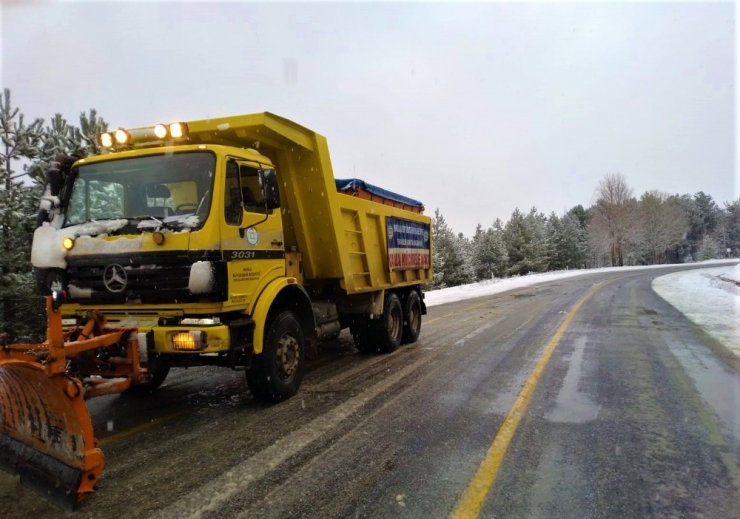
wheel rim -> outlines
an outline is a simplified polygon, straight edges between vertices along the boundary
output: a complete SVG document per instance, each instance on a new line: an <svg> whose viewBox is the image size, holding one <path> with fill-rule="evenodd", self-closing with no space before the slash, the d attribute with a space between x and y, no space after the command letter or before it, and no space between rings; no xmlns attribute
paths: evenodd
<svg viewBox="0 0 740 519"><path fill-rule="evenodd" d="M419 330L421 323L421 314L419 304L414 304L410 306L409 319L409 328L415 332Z"/></svg>
<svg viewBox="0 0 740 519"><path fill-rule="evenodd" d="M402 330L403 323L402 314L400 308L396 307L390 313L388 320L388 329L390 336L394 338L399 337Z"/></svg>
<svg viewBox="0 0 740 519"><path fill-rule="evenodd" d="M287 380L292 377L298 367L300 359L300 348L297 340L292 335L286 334L279 341L276 353L277 359L277 371L283 380Z"/></svg>

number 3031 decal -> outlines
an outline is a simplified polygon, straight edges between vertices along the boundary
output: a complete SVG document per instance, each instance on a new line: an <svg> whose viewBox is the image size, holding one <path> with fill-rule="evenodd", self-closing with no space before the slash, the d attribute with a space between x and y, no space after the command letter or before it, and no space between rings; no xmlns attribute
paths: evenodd
<svg viewBox="0 0 740 519"><path fill-rule="evenodd" d="M255 251L232 251L231 254L230 259L254 259L256 256Z"/></svg>

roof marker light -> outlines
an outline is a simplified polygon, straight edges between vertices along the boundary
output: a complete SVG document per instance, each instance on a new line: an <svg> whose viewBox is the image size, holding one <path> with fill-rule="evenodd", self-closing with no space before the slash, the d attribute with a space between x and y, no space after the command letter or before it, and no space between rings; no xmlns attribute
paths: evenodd
<svg viewBox="0 0 740 519"><path fill-rule="evenodd" d="M163 124L157 124L154 128L154 133L156 137L160 139L164 139L167 135L168 132L167 127Z"/></svg>
<svg viewBox="0 0 740 519"><path fill-rule="evenodd" d="M169 125L169 129L170 135L174 138L180 138L184 136L187 132L187 125L183 123L176 122Z"/></svg>
<svg viewBox="0 0 740 519"><path fill-rule="evenodd" d="M113 138L111 134L106 132L106 133L101 134L99 137L100 145L103 147L108 148L113 146Z"/></svg>
<svg viewBox="0 0 740 519"><path fill-rule="evenodd" d="M124 130L120 129L115 132L115 139L118 144L125 144L129 141L130 137L129 133Z"/></svg>

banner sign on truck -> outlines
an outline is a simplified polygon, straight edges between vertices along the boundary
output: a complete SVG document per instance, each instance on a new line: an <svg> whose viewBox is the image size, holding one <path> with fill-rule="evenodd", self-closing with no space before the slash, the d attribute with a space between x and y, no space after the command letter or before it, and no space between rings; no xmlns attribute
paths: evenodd
<svg viewBox="0 0 740 519"><path fill-rule="evenodd" d="M429 269L431 264L430 235L430 225L391 217L386 217L388 245L388 256L390 271L408 269Z"/></svg>

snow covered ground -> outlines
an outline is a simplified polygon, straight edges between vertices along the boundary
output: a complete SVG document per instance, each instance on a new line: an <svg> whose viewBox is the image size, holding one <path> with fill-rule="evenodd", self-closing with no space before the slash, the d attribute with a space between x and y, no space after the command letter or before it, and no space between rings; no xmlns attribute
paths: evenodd
<svg viewBox="0 0 740 519"><path fill-rule="evenodd" d="M664 299L715 338L736 355L740 356L740 285L736 284L740 281L740 263L739 265L705 269L674 273L659 277L653 280L652 287Z"/></svg>
<svg viewBox="0 0 740 519"><path fill-rule="evenodd" d="M721 275L722 279L729 281L731 281L735 283L740 284L740 263L734 267L736 268L730 270L726 273Z"/></svg>
<svg viewBox="0 0 740 519"><path fill-rule="evenodd" d="M681 266L673 264L669 265L659 265L632 267L616 267L550 272L510 278L483 281L471 284L425 292L425 302L428 307L457 301L491 295L518 288L526 287L546 282L578 276L591 274L662 268ZM686 264L685 266L707 265L709 266L735 263L739 260L710 260L699 263ZM736 275L740 276L740 270L736 270Z"/></svg>

